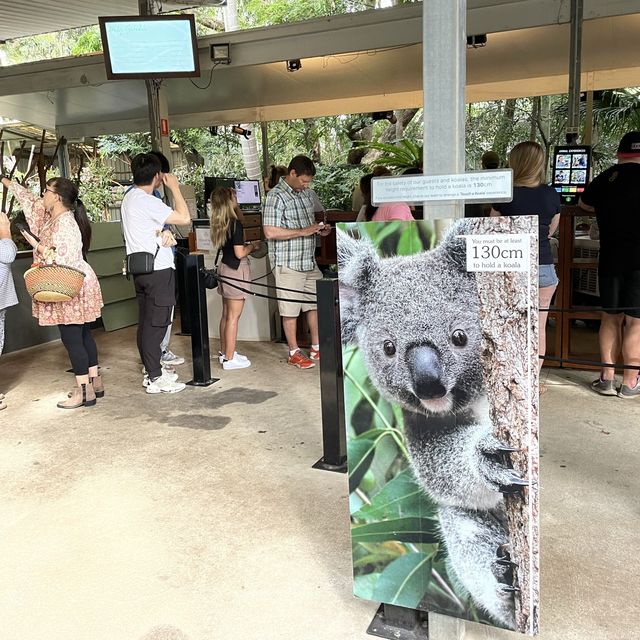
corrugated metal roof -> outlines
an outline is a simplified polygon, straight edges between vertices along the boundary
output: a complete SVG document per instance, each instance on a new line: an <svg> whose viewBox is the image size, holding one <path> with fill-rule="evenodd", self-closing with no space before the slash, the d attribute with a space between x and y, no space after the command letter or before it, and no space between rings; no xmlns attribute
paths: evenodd
<svg viewBox="0 0 640 640"><path fill-rule="evenodd" d="M0 41L14 39L32 35L97 24L98 16L131 15L139 15L138 0L110 0L106 2L99 0L64 0L64 2L49 0L0 0ZM164 12L180 8L186 8L184 4L180 5L165 3L163 7Z"/></svg>

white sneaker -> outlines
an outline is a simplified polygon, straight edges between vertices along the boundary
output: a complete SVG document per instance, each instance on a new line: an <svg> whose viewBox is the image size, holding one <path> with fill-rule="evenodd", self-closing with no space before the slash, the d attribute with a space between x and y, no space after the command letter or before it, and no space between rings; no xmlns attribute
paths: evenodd
<svg viewBox="0 0 640 640"><path fill-rule="evenodd" d="M174 372L170 372L166 370L163 370L162 375L174 382L178 380L178 374ZM149 376L145 373L142 384L143 387L148 387L150 383Z"/></svg>
<svg viewBox="0 0 640 640"><path fill-rule="evenodd" d="M233 359L237 359L243 361L249 361L249 359L244 355L234 352ZM218 355L219 363L223 364L225 357L223 353L219 351L219 357Z"/></svg>
<svg viewBox="0 0 640 640"><path fill-rule="evenodd" d="M175 373L175 371L174 366L170 364L164 363L161 360L161 367L163 371L164 372ZM145 376L149 375L148 374L146 369L143 364L141 371L144 376Z"/></svg>
<svg viewBox="0 0 640 640"><path fill-rule="evenodd" d="M169 349L162 354L161 359L161 363L173 366L180 365L184 364L185 360L184 357L178 356L172 353Z"/></svg>
<svg viewBox="0 0 640 640"><path fill-rule="evenodd" d="M146 388L146 392L150 394L169 393L175 393L184 390L186 386L185 384L171 379L171 377L164 372L160 377L152 381L150 380L148 385Z"/></svg>
<svg viewBox="0 0 640 640"><path fill-rule="evenodd" d="M247 359L240 359L236 353L233 359L229 360L223 360L222 365L225 370L243 369L251 366L251 362Z"/></svg>

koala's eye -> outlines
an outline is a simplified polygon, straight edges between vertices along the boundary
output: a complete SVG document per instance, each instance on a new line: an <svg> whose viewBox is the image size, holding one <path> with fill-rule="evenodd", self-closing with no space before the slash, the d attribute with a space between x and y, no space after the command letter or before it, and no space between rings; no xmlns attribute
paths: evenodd
<svg viewBox="0 0 640 640"><path fill-rule="evenodd" d="M386 340L383 344L383 348L384 352L387 356L394 356L396 352L396 348L394 343L390 340Z"/></svg>
<svg viewBox="0 0 640 640"><path fill-rule="evenodd" d="M468 339L467 335L463 330L458 329L453 332L451 338L452 341L455 346L462 347L466 346Z"/></svg>

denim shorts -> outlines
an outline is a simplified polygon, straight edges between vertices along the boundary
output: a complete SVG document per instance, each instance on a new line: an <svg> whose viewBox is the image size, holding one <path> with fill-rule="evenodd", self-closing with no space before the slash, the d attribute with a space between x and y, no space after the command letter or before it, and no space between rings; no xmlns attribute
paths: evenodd
<svg viewBox="0 0 640 640"><path fill-rule="evenodd" d="M551 287L552 286L557 286L559 281L556 274L555 267L553 264L545 264L539 266L539 288Z"/></svg>

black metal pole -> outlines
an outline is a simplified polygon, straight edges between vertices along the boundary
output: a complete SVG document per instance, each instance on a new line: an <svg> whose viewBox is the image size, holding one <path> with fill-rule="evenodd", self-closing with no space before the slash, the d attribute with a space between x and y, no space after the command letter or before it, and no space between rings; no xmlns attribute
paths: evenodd
<svg viewBox="0 0 640 640"><path fill-rule="evenodd" d="M186 384L194 386L208 386L219 379L211 379L209 338L208 331L208 319L206 301L206 291L201 273L204 266L204 256L201 254L185 255L184 257L187 285L187 296L191 326L192 361L193 365L193 379Z"/></svg>
<svg viewBox="0 0 640 640"><path fill-rule="evenodd" d="M181 329L178 335L191 335L191 324L189 314L189 306L187 292L187 277L185 259L189 249L189 243L188 238L177 238L177 245L178 249L176 252L176 278L178 293L178 303L180 315L180 325Z"/></svg>
<svg viewBox="0 0 640 640"><path fill-rule="evenodd" d="M312 467L332 471L345 472L347 458L342 358L339 311L338 282L336 278L325 278L317 281L318 320L319 340L321 357L320 362L320 380L323 438L323 457Z"/></svg>

